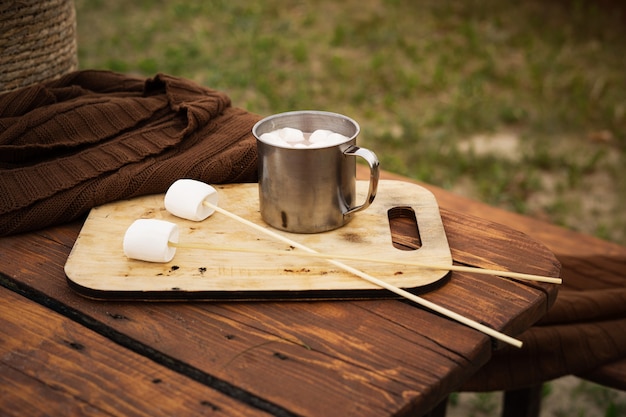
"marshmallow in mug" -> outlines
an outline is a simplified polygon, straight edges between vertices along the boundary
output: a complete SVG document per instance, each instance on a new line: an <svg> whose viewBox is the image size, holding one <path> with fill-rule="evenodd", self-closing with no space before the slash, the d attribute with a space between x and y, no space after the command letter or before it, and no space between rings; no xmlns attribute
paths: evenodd
<svg viewBox="0 0 626 417"><path fill-rule="evenodd" d="M350 138L335 132L324 129L318 129L311 133L304 133L298 129L287 127L265 133L260 136L260 139L271 145L283 147L304 148L320 148L334 146L345 142Z"/></svg>

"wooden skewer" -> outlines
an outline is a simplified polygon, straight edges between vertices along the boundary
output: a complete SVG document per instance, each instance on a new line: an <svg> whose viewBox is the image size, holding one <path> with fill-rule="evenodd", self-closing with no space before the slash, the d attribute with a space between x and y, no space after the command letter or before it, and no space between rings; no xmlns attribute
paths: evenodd
<svg viewBox="0 0 626 417"><path fill-rule="evenodd" d="M464 324L496 339L520 348L523 342L463 316L444 307L438 305L427 300L372 276L338 261L331 259L325 259L330 263L355 275L367 281L390 291L400 296L438 313ZM283 242L300 249L309 253L319 253L308 247L236 215L205 200L203 204L228 217Z"/></svg>
<svg viewBox="0 0 626 417"><path fill-rule="evenodd" d="M198 249L217 251L252 253L274 255L292 255L306 258L351 260L356 261L410 266L414 266L419 268L435 270L446 270L462 272L468 272L486 275L498 276L540 282L562 284L562 279L558 278L529 274L472 267L455 265L440 265L400 260L388 259L367 258L349 255L302 252L296 252L276 250L210 245L199 243L188 242L182 243L171 243L172 246L179 248Z"/></svg>

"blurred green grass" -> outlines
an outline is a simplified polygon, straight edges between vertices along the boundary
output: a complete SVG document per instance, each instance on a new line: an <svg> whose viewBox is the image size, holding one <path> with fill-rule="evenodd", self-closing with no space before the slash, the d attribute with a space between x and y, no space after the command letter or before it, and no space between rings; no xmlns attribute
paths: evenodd
<svg viewBox="0 0 626 417"><path fill-rule="evenodd" d="M548 2L533 0L516 3L492 0L446 1L359 0L333 1L221 0L194 2L179 0L144 0L133 2L117 0L76 0L80 68L100 68L147 76L162 72L181 76L230 94L234 105L262 115L297 109L317 109L344 113L356 119L363 126L359 142L377 151L382 167L487 202L626 245L626 179L624 175L626 143L626 63L623 42L626 31L620 9L602 2L576 0Z"/></svg>

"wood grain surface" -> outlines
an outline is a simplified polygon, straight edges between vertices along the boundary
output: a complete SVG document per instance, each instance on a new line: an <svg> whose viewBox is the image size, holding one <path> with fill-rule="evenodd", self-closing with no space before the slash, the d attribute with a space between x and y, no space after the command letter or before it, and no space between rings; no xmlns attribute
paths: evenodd
<svg viewBox="0 0 626 417"><path fill-rule="evenodd" d="M61 331L75 327L103 336L96 340L152 361L180 375L184 381L172 380L170 392L181 390L186 381L195 381L253 408L254 412L288 416L351 415L376 416L400 416L421 415L429 411L486 363L497 344L481 333L404 301L388 299L351 301L173 302L144 302L96 301L81 296L68 286L64 267L81 229L82 221L35 232L0 239L0 283L8 289L29 299L29 303L42 310L37 316L22 314L11 316L14 325L2 334L7 353L18 351L24 342L4 339L23 338L15 326L36 326L30 337L35 352L44 348L34 333L69 340ZM453 272L423 294L425 298L514 337L544 315L556 296L556 285ZM559 264L550 251L520 231L443 207L440 211L454 263L556 276L560 273ZM412 236L410 223L401 218L391 236L396 245L419 246L419 240ZM35 374L40 365L47 372L76 373L76 368L71 361L50 365L25 362L21 374ZM84 361L84 372L73 381L75 385L88 384L98 375L88 370L87 363L116 366L99 354ZM133 405L149 416L153 401L138 396ZM136 382L134 374L117 373L122 388ZM31 391L38 382L32 378L18 383ZM97 399L86 397L86 404L100 407ZM42 315L56 317L48 322ZM91 345L80 338L79 343Z"/></svg>
<svg viewBox="0 0 626 417"><path fill-rule="evenodd" d="M85 295L98 298L119 299L264 299L352 298L387 295L384 290L324 260L298 257L300 251L217 212L202 222L180 219L163 209L163 195L154 195L109 204L92 209L83 227L65 267L66 274L73 288ZM297 234L282 232L269 228L260 217L257 184L240 184L218 186L221 208L319 252L369 258L451 265L452 258L436 201L432 193L417 185L396 181L381 181L376 201L365 211L360 213L344 227L327 232L314 234ZM181 244L193 243L258 250L282 251L285 255L265 254L178 248L173 261L165 263L154 263L126 258L122 250L122 240L127 228L139 218L164 220L178 224ZM434 283L444 277L449 271L423 269L414 266L385 264L362 261L346 261L345 263L398 287L413 289ZM414 215L421 244L417 250L400 250L393 245L389 221L390 211L410 210ZM358 182L357 193L366 193L368 182Z"/></svg>
<svg viewBox="0 0 626 417"><path fill-rule="evenodd" d="M0 286L0 385L2 389L0 414L4 416L62 416L79 415L102 416L154 416L193 415L256 416L271 415L247 405L127 349L92 331L86 331L84 327L38 304Z"/></svg>

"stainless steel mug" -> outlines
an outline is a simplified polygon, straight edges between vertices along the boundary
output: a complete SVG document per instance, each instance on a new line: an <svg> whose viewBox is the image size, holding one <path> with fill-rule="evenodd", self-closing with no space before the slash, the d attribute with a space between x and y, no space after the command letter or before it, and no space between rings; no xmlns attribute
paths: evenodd
<svg viewBox="0 0 626 417"><path fill-rule="evenodd" d="M355 120L340 114L320 111L293 111L270 116L261 120L254 125L252 132L257 139L260 211L265 222L277 229L297 233L318 233L338 228L349 222L355 213L368 207L375 200L379 175L379 162L373 151L356 146L356 140L361 128ZM327 146L310 148L300 148L273 144L260 139L262 135L286 127L297 129L305 133L311 133L319 129L327 130L344 135L348 139L341 143ZM356 156L363 158L370 167L369 190L364 202L359 205L355 205L356 163Z"/></svg>

